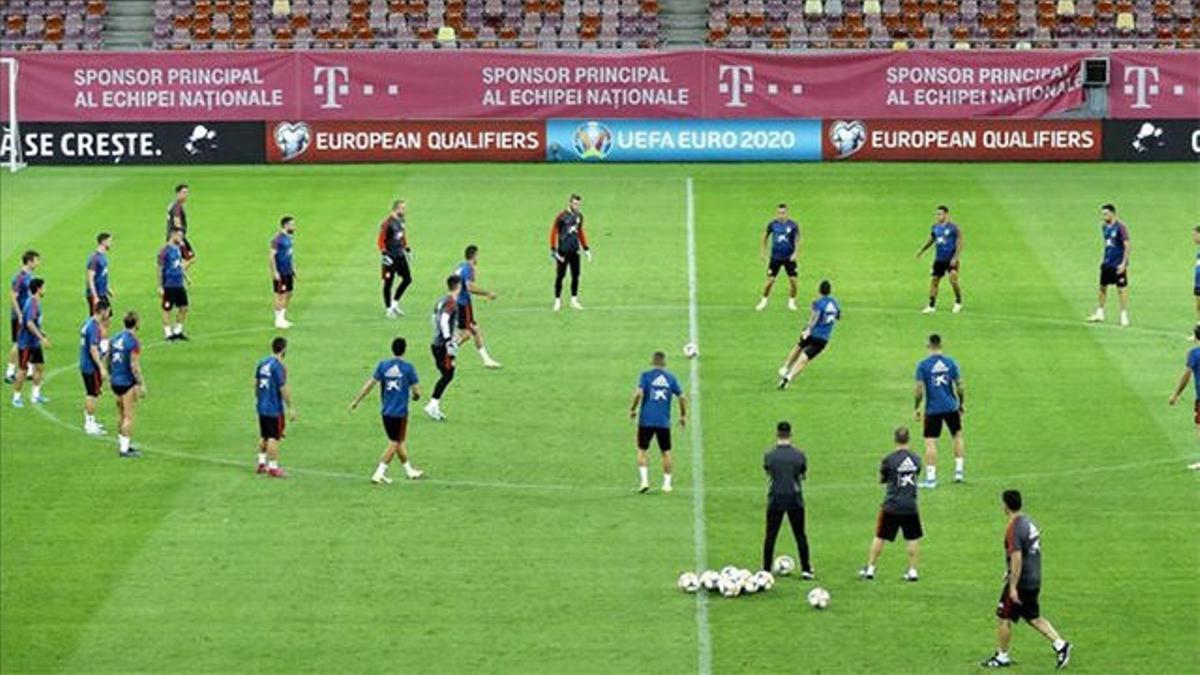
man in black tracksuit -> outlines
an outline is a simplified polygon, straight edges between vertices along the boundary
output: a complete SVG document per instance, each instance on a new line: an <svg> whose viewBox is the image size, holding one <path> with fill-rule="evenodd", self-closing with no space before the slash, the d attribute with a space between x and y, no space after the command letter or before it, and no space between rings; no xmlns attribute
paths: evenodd
<svg viewBox="0 0 1200 675"><path fill-rule="evenodd" d="M381 274L383 282L382 295L387 318L395 318L405 315L399 303L412 281L410 262L411 250L407 235L407 227L405 217L407 203L403 200L396 200L393 204L388 216L382 221L377 239L377 245L381 253ZM393 284L397 278L400 282L393 295Z"/></svg>
<svg viewBox="0 0 1200 675"><path fill-rule="evenodd" d="M805 531L805 512L801 485L806 476L807 462L804 453L793 446L791 440L791 427L788 421L780 421L777 426L776 445L764 455L763 466L771 481L768 495L766 515L766 532L763 548L762 569L770 571L772 565L775 541L785 515L789 521L799 550L802 579L814 579L810 559L809 548Z"/></svg>
<svg viewBox="0 0 1200 675"><path fill-rule="evenodd" d="M561 310L561 298L563 282L568 270L571 274L571 306L574 310L583 308L578 299L580 272L580 251L591 260L591 254L583 227L583 216L580 211L581 195L572 194L568 203L568 207L557 215L550 232L550 242L551 254L556 264L554 312Z"/></svg>

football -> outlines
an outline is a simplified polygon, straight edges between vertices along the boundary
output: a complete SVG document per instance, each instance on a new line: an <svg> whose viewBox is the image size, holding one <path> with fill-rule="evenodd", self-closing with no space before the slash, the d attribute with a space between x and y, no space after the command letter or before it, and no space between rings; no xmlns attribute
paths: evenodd
<svg viewBox="0 0 1200 675"><path fill-rule="evenodd" d="M683 353L685 357L689 359L694 358L699 355L698 346L694 343L690 342L683 345Z"/></svg>
<svg viewBox="0 0 1200 675"><path fill-rule="evenodd" d="M767 591L773 588L775 581L774 576L769 572L763 570L758 572L754 575L761 590Z"/></svg>
<svg viewBox="0 0 1200 675"><path fill-rule="evenodd" d="M743 593L748 594L756 593L763 589L761 585L759 577L756 575L749 575L742 580L742 589Z"/></svg>
<svg viewBox="0 0 1200 675"><path fill-rule="evenodd" d="M734 577L723 577L719 580L718 589L722 596L729 598L737 597L742 592L742 583Z"/></svg>
<svg viewBox="0 0 1200 675"><path fill-rule="evenodd" d="M828 607L830 600L830 594L827 590L817 587L810 590L807 596L808 603L815 609L824 609Z"/></svg>
<svg viewBox="0 0 1200 675"><path fill-rule="evenodd" d="M707 570L700 575L699 580L703 588L709 591L714 591L718 590L718 584L721 577L718 573L712 570Z"/></svg>
<svg viewBox="0 0 1200 675"><path fill-rule="evenodd" d="M783 555L776 558L772 566L772 573L776 576L788 576L795 568L795 561L789 556Z"/></svg>
<svg viewBox="0 0 1200 675"><path fill-rule="evenodd" d="M691 572L684 572L678 577L677 586L681 591L688 593L696 593L701 587L701 583L699 577L695 574Z"/></svg>

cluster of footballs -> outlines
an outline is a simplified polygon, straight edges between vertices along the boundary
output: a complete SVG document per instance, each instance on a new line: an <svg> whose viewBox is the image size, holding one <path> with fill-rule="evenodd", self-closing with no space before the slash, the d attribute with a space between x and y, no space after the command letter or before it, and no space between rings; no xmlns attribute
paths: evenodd
<svg viewBox="0 0 1200 675"><path fill-rule="evenodd" d="M756 572L730 565L726 566L719 571L707 570L698 575L693 572L684 572L678 577L677 586L681 591L688 593L696 593L702 590L718 593L724 597L730 598L768 591L774 587L776 576L789 576L796 568L795 560L785 555L775 559L770 572L763 570ZM810 590L807 596L808 604L817 609L824 609L829 605L830 595L825 589L817 587Z"/></svg>

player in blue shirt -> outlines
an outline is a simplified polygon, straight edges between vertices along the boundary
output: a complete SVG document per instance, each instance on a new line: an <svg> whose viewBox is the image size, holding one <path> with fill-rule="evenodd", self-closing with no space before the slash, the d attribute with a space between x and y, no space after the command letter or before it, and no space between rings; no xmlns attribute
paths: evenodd
<svg viewBox="0 0 1200 675"><path fill-rule="evenodd" d="M1170 405L1175 405L1190 382L1194 379L1195 387L1194 420L1198 436L1200 436L1200 324L1194 328L1194 339L1197 344L1188 353L1186 360L1185 369L1175 390L1169 400ZM1189 469L1200 469L1200 462L1189 465Z"/></svg>
<svg viewBox="0 0 1200 675"><path fill-rule="evenodd" d="M294 287L295 271L293 259L293 239L296 227L294 218L288 214L281 218L279 226L280 231L271 239L269 261L275 296L274 311L276 328L286 329L293 325L286 317L286 311L291 299Z"/></svg>
<svg viewBox="0 0 1200 675"><path fill-rule="evenodd" d="M1197 250L1194 268L1194 294L1196 306L1197 318L1197 322L1200 323L1200 250ZM1200 225L1197 225L1193 230L1192 238L1195 245L1200 246Z"/></svg>
<svg viewBox="0 0 1200 675"><path fill-rule="evenodd" d="M1131 242L1126 225L1117 219L1116 208L1113 204L1106 204L1101 207L1101 233L1105 243L1100 271L1098 306L1095 312L1087 318L1088 322L1103 322L1105 318L1105 308L1108 287L1116 285L1120 311L1120 326L1130 326L1128 311L1128 268L1131 250Z"/></svg>
<svg viewBox="0 0 1200 675"><path fill-rule="evenodd" d="M649 491L647 456L651 438L655 439L661 452L663 476L662 491L672 492L671 475L672 470L670 422L672 397L678 397L680 414L679 423L681 427L686 426L687 412L687 399L676 377L665 368L665 353L656 351L652 357L652 368L641 373L630 408L630 418L638 420L637 439L637 462L640 479L638 493L645 493Z"/></svg>
<svg viewBox="0 0 1200 675"><path fill-rule="evenodd" d="M187 315L189 302L186 286L190 283L187 274L187 263L182 246L184 239L183 229L173 228L167 243L160 251L157 260L158 291L161 301L164 337L169 341L184 340L188 339L184 332L184 323ZM171 310L176 312L175 323L171 321Z"/></svg>
<svg viewBox="0 0 1200 675"><path fill-rule="evenodd" d="M952 435L955 460L955 482L964 482L964 445L961 420L965 391L956 361L942 352L942 342L939 335L933 333L928 340L929 357L918 363L915 376L914 403L915 417L919 422L922 417L922 401L924 400L924 425L926 477L920 487L933 488L937 486L936 476L937 442L944 424Z"/></svg>
<svg viewBox="0 0 1200 675"><path fill-rule="evenodd" d="M485 290L476 284L478 257L478 246L469 244L464 251L464 261L458 264L452 273L461 279L461 287L456 302L458 336L457 342L460 346L472 338L486 368L497 369L503 365L492 358L485 345L482 331L475 319L471 295L481 295L490 300L496 299L496 293Z"/></svg>
<svg viewBox="0 0 1200 675"><path fill-rule="evenodd" d="M796 312L797 281L797 260L799 247L800 231L798 224L789 217L788 207L784 202L777 205L776 218L767 224L761 244L760 256L768 265L767 279L761 298L755 307L756 311L762 311L767 305L770 294L780 269L784 269L788 277L789 285L788 309ZM768 242L770 246L770 258L767 258Z"/></svg>
<svg viewBox="0 0 1200 675"><path fill-rule="evenodd" d="M33 277L33 273L40 263L40 256L37 251L27 249L22 256L22 265L12 279L10 286L10 328L12 344L4 379L5 383L10 384L14 382L19 358L18 339L23 321L21 312L24 304L28 297L28 286ZM32 367L25 375L32 376Z"/></svg>
<svg viewBox="0 0 1200 675"><path fill-rule="evenodd" d="M140 363L140 342L137 335L141 320L136 312L130 311L122 318L125 330L110 340L108 358L111 386L116 402L120 418L118 433L119 456L123 458L140 458L142 453L132 446L132 430L134 422L136 405L139 399L147 394Z"/></svg>
<svg viewBox="0 0 1200 675"><path fill-rule="evenodd" d="M287 371L283 361L286 355L287 339L278 336L271 341L272 354L257 362L255 374L256 410L259 418L260 440L256 473L265 473L274 478L286 478L287 474L279 465L279 442L284 437L285 411L292 422L296 420L296 412L292 404L287 379Z"/></svg>
<svg viewBox="0 0 1200 675"><path fill-rule="evenodd" d="M23 383L27 377L32 377L32 401L39 404L50 401L40 393L44 374L44 357L43 350L51 347L51 342L42 329L42 298L44 294L44 280L40 278L32 278L28 286L28 296L21 310L22 324L17 338L18 352L18 366L13 386L12 406L19 408L23 407L22 392Z"/></svg>
<svg viewBox="0 0 1200 675"><path fill-rule="evenodd" d="M95 418L98 397L101 395L103 381L108 378L103 355L106 350L104 337L107 333L111 316L111 311L108 301L102 298L94 302L91 315L81 328L79 363L85 390L84 421L84 431L89 435L103 435L105 431Z"/></svg>
<svg viewBox="0 0 1200 675"><path fill-rule="evenodd" d="M398 457L409 480L420 479L425 474L411 465L406 443L408 423L409 402L420 400L419 378L415 368L403 358L407 347L406 339L397 336L391 343L392 358L380 361L350 405L350 412L354 411L378 382L381 388L381 412L383 426L388 439L388 444L371 479L373 484L392 484L386 474L388 466L394 457Z"/></svg>
<svg viewBox="0 0 1200 675"><path fill-rule="evenodd" d="M930 237L916 254L918 258L931 247L935 247L935 257L931 271L931 279L928 304L923 313L932 313L936 311L936 303L941 278L948 274L955 296L954 313L959 313L962 308L962 294L959 282L960 257L963 245L963 236L958 226L949 220L949 208L945 205L939 205L935 212L935 222L931 227Z"/></svg>
<svg viewBox="0 0 1200 675"><path fill-rule="evenodd" d="M89 315L93 314L94 306L101 299L105 299L111 306L111 300L115 295L109 286L109 263L107 255L111 249L113 241L112 235L106 232L102 232L96 237L97 247L89 257L86 269L85 295L88 303L88 309Z"/></svg>
<svg viewBox="0 0 1200 675"><path fill-rule="evenodd" d="M777 388L785 389L790 385L791 381L803 371L810 361L816 358L826 347L831 338L834 327L841 317L841 309L839 303L831 295L831 282L824 280L819 283L819 297L812 303L809 321L804 329L796 346L792 349L779 372L781 379Z"/></svg>

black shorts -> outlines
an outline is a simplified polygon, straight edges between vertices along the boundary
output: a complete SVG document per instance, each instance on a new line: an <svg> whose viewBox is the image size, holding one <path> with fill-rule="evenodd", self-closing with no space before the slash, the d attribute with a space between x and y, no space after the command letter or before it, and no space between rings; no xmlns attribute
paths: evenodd
<svg viewBox="0 0 1200 675"><path fill-rule="evenodd" d="M1127 271L1123 273L1118 273L1118 268L1104 265L1100 266L1100 286L1104 287L1106 286L1115 285L1119 288L1125 288L1128 284L1128 276Z"/></svg>
<svg viewBox="0 0 1200 675"><path fill-rule="evenodd" d="M456 324L458 329L465 330L475 325L475 321L473 311L473 306L469 304L458 304L456 310Z"/></svg>
<svg viewBox="0 0 1200 675"><path fill-rule="evenodd" d="M168 311L174 308L186 308L188 305L188 297L186 289L182 287L176 288L164 288L162 296L162 309Z"/></svg>
<svg viewBox="0 0 1200 675"><path fill-rule="evenodd" d="M291 293L294 287L294 277L291 273L285 275L281 275L278 280L273 280L273 289L276 294Z"/></svg>
<svg viewBox="0 0 1200 675"><path fill-rule="evenodd" d="M41 346L29 348L19 348L18 353L18 365L20 369L25 369L31 364L37 364L39 365L44 363L44 356Z"/></svg>
<svg viewBox="0 0 1200 675"><path fill-rule="evenodd" d="M793 278L797 277L797 263L791 259L779 259L771 258L768 268L768 275L776 278L781 268L784 269L788 277Z"/></svg>
<svg viewBox="0 0 1200 675"><path fill-rule="evenodd" d="M135 385L131 384L125 385L121 385L113 383L111 384L111 388L114 394L118 397L122 397L132 389Z"/></svg>
<svg viewBox="0 0 1200 675"><path fill-rule="evenodd" d="M661 452L667 452L671 450L671 432L669 428L661 427L649 427L639 426L637 432L637 448L644 451L649 449L650 445L651 439L656 439L658 446Z"/></svg>
<svg viewBox="0 0 1200 675"><path fill-rule="evenodd" d="M11 340L15 345L19 337L20 329L20 323L16 317L11 317L10 320Z"/></svg>
<svg viewBox="0 0 1200 675"><path fill-rule="evenodd" d="M822 352L827 347L827 340L811 336L802 339L799 343L802 353L806 355L810 361Z"/></svg>
<svg viewBox="0 0 1200 675"><path fill-rule="evenodd" d="M100 396L102 389L102 379L100 371L98 369L90 373L81 373L84 386L87 397L96 397Z"/></svg>
<svg viewBox="0 0 1200 675"><path fill-rule="evenodd" d="M456 356L450 353L446 346L431 345L431 349L435 365L441 374L453 374L456 366Z"/></svg>
<svg viewBox="0 0 1200 675"><path fill-rule="evenodd" d="M1022 619L1028 621L1040 618L1039 594L1041 588L1027 589L1017 587L1019 603L1014 604L1009 597L1009 585L1005 583L1002 589L996 612L998 618L1018 622Z"/></svg>
<svg viewBox="0 0 1200 675"><path fill-rule="evenodd" d="M408 416L397 417L383 415L382 420L383 426L388 439L393 442L404 442L407 436Z"/></svg>
<svg viewBox="0 0 1200 675"><path fill-rule="evenodd" d="M877 520L876 537L890 542L894 541L898 531L902 531L906 541L913 541L922 538L923 530L918 514L901 514L891 513L881 510Z"/></svg>
<svg viewBox="0 0 1200 675"><path fill-rule="evenodd" d="M961 414L957 411L938 414L926 414L924 421L924 438L931 439L940 437L943 425L945 424L952 436L958 434L961 430Z"/></svg>
<svg viewBox="0 0 1200 675"><path fill-rule="evenodd" d="M260 438L265 440L269 439L274 440L279 440L284 437L285 419L283 415L275 416L267 416L259 415Z"/></svg>
<svg viewBox="0 0 1200 675"><path fill-rule="evenodd" d="M395 276L399 276L403 278L409 278L411 274L407 255L403 254L397 255L386 253L391 259L391 264L381 264L381 275L382 279L387 280Z"/></svg>
<svg viewBox="0 0 1200 675"><path fill-rule="evenodd" d="M111 302L110 297L106 294L98 297L94 296L89 293L86 298L88 306L88 312L89 316L94 313L95 305L99 299L103 299L107 302Z"/></svg>
<svg viewBox="0 0 1200 675"><path fill-rule="evenodd" d="M948 271L953 271L957 272L959 265L951 260L936 260L935 258L931 271L931 276L933 277L940 278L946 275Z"/></svg>
<svg viewBox="0 0 1200 675"><path fill-rule="evenodd" d="M1194 288L1194 296L1199 297L1200 297L1200 286Z"/></svg>

